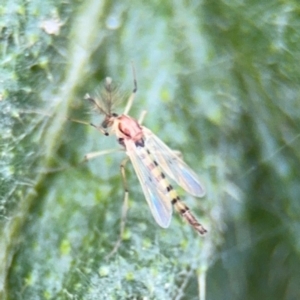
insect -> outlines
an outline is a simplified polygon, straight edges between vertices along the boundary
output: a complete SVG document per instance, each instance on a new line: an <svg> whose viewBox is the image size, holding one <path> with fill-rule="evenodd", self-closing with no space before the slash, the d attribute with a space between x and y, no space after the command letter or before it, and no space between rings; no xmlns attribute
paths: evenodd
<svg viewBox="0 0 300 300"><path fill-rule="evenodd" d="M121 170L125 192L125 199L127 202L128 196L128 191L125 173L125 165L129 159L132 164L139 181L152 214L157 224L164 228L169 226L171 219L173 207L199 234L203 235L207 230L198 222L189 209L181 200L177 193L169 182L168 177L174 181L193 196L200 197L204 196L205 191L196 174L182 159L147 128L141 125L146 112L143 112L139 120L134 119L128 115L130 109L133 103L137 90L137 83L135 77L135 73L133 68L134 78L134 88L131 95L128 100L124 113L119 115L111 111L114 103L114 92L111 78L107 77L104 91L99 99L93 98L87 94L85 98L93 105L96 110L105 116L103 122L99 125L90 124L106 136L113 134L117 137L118 142L126 152L127 158L121 163ZM99 155L106 154L109 152L103 151Z"/></svg>

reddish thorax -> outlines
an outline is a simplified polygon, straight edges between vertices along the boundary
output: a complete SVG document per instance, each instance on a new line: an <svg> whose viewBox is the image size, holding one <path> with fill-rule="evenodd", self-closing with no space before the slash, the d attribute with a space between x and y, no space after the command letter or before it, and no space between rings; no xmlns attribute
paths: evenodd
<svg viewBox="0 0 300 300"><path fill-rule="evenodd" d="M136 120L126 115L119 115L115 120L113 126L113 130L114 130L117 137L123 139L132 140L133 142L137 142L141 140L143 137L143 133L142 128Z"/></svg>

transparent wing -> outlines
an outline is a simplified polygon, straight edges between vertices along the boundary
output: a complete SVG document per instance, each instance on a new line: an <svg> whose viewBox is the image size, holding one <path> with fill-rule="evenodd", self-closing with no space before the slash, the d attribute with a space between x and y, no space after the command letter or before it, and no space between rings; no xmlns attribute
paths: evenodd
<svg viewBox="0 0 300 300"><path fill-rule="evenodd" d="M150 168L146 166L143 158L147 153L144 147L140 147L135 145L133 141L129 140L124 140L125 145L127 154L129 157L139 180L144 193L145 197L150 208L152 214L155 220L161 227L166 228L169 226L172 214L172 207L171 200L167 192L161 186L158 179L153 175Z"/></svg>
<svg viewBox="0 0 300 300"><path fill-rule="evenodd" d="M201 197L205 195L205 190L196 173L177 155L165 144L147 128L143 127L143 130L145 138L145 146L150 150L157 162L165 173L176 182L184 189L189 193L197 197Z"/></svg>

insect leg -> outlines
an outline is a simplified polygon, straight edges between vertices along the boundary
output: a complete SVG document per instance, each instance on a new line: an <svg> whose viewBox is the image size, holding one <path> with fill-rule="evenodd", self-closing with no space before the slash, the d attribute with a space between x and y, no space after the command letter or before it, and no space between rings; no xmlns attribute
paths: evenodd
<svg viewBox="0 0 300 300"><path fill-rule="evenodd" d="M110 154L116 152L122 151L123 153L124 149L118 148L112 148L114 149L110 149L94 152L92 152L85 155L83 161L81 162L85 162L90 160L99 156L104 156L102 155Z"/></svg>
<svg viewBox="0 0 300 300"><path fill-rule="evenodd" d="M147 113L147 111L146 110L142 111L142 112L138 120L138 123L141 125L142 124Z"/></svg>
<svg viewBox="0 0 300 300"><path fill-rule="evenodd" d="M183 159L183 156L181 151L179 150L177 150L171 149L174 154L181 159Z"/></svg>
<svg viewBox="0 0 300 300"><path fill-rule="evenodd" d="M134 83L134 87L132 93L129 98L127 102L127 104L123 114L127 115L129 113L129 109L130 110L134 100L137 90L137 83L135 71L134 65L132 64L133 77Z"/></svg>
<svg viewBox="0 0 300 300"><path fill-rule="evenodd" d="M120 169L122 177L124 192L124 197L123 201L121 217L120 230L118 239L115 244L113 249L112 250L106 257L106 259L108 259L116 253L121 244L125 229L127 213L128 209L128 200L129 194L128 185L126 177L125 167L129 159L127 156L122 162L120 166Z"/></svg>

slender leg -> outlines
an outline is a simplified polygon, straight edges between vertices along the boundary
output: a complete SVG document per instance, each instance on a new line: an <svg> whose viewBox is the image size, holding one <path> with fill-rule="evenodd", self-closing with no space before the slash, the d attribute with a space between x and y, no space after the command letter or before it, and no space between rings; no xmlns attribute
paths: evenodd
<svg viewBox="0 0 300 300"><path fill-rule="evenodd" d="M132 63L133 76L134 84L134 88L131 95L130 96L127 102L127 104L123 114L126 115L128 114L130 110L134 100L137 90L137 83L135 71L134 65Z"/></svg>
<svg viewBox="0 0 300 300"><path fill-rule="evenodd" d="M121 219L120 226L120 230L118 239L115 244L113 249L112 250L105 258L107 260L115 254L118 250L121 244L125 229L127 213L128 209L128 198L129 194L127 181L126 176L125 167L129 159L127 156L122 162L120 166L120 169L122 177L124 192L124 196L122 208Z"/></svg>
<svg viewBox="0 0 300 300"><path fill-rule="evenodd" d="M138 122L141 126L147 113L147 111L145 110L143 111L142 112L138 120Z"/></svg>
<svg viewBox="0 0 300 300"><path fill-rule="evenodd" d="M108 154L110 154L116 152L122 151L123 153L124 149L120 148L112 148L114 149L110 149L94 152L89 153L84 156L84 160L81 162L85 162L95 158L101 156Z"/></svg>
<svg viewBox="0 0 300 300"><path fill-rule="evenodd" d="M96 152L92 152L85 155L83 160L79 162L76 166L68 166L53 168L50 169L50 168L43 170L42 168L40 171L41 173L46 174L56 173L57 172L64 171L71 168L80 166L82 164L86 163L86 162L95 158L101 156L112 153L117 152L122 152L125 150L121 148L112 148L114 149L109 149L101 151Z"/></svg>
<svg viewBox="0 0 300 300"><path fill-rule="evenodd" d="M173 150L172 148L172 152L178 157L182 159L183 159L183 157L182 152L178 150Z"/></svg>

